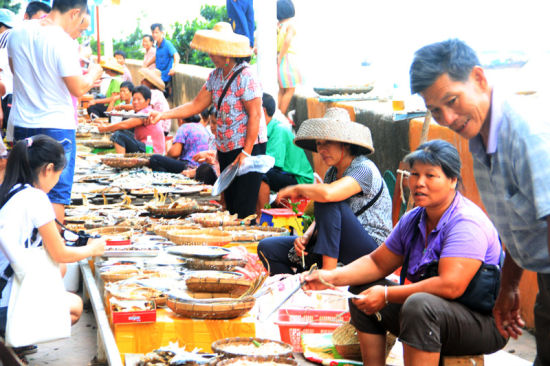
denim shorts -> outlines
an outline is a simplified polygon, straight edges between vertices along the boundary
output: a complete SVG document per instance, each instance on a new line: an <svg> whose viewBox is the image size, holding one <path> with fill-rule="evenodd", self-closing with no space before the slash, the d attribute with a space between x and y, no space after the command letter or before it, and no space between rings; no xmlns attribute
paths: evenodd
<svg viewBox="0 0 550 366"><path fill-rule="evenodd" d="M67 164L61 174L58 182L47 195L52 203L67 205L70 204L71 198L71 193L74 175L75 166L76 148L75 130L46 128L32 128L14 127L14 137L16 141L37 135L42 134L52 137L64 147Z"/></svg>

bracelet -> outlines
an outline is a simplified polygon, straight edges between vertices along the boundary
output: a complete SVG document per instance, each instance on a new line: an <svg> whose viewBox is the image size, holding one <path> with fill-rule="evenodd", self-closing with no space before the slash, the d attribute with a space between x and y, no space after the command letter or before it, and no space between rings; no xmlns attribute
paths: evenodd
<svg viewBox="0 0 550 366"><path fill-rule="evenodd" d="M245 156L250 157L252 156L243 149L241 152L242 152Z"/></svg>
<svg viewBox="0 0 550 366"><path fill-rule="evenodd" d="M387 306L389 302L388 301L388 287L387 285L383 286L385 287L384 290L384 295L385 303Z"/></svg>

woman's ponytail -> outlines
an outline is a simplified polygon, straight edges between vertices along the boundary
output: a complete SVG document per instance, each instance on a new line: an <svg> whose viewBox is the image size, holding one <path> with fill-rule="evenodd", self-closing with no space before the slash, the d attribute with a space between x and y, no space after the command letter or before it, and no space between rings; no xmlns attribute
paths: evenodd
<svg viewBox="0 0 550 366"><path fill-rule="evenodd" d="M55 172L61 170L66 166L66 160L64 150L62 145L54 139L45 135L37 135L17 142L9 154L4 176L4 180L0 187L0 208L4 204L11 189L17 184L27 184L34 185L37 181L40 169L49 163L53 163Z"/></svg>

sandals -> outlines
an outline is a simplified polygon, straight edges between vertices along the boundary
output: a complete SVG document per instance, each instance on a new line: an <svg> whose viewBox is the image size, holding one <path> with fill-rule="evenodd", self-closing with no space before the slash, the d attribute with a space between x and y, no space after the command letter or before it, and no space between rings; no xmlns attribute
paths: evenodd
<svg viewBox="0 0 550 366"><path fill-rule="evenodd" d="M37 352L38 350L38 346L36 345L27 345L29 346L25 346L13 348L14 352L21 358L26 355L33 354Z"/></svg>

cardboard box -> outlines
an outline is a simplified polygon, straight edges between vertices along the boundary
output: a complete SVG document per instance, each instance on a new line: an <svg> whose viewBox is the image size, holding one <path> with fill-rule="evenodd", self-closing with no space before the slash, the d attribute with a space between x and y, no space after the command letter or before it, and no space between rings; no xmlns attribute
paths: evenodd
<svg viewBox="0 0 550 366"><path fill-rule="evenodd" d="M130 301L132 300L125 301L117 300L116 304L124 307L131 308L132 306L141 305L144 303L149 303L151 308L148 310L126 311L116 311L114 302L111 297L110 305L111 311L111 324L122 324L145 323L152 323L156 322L156 307L154 301Z"/></svg>

